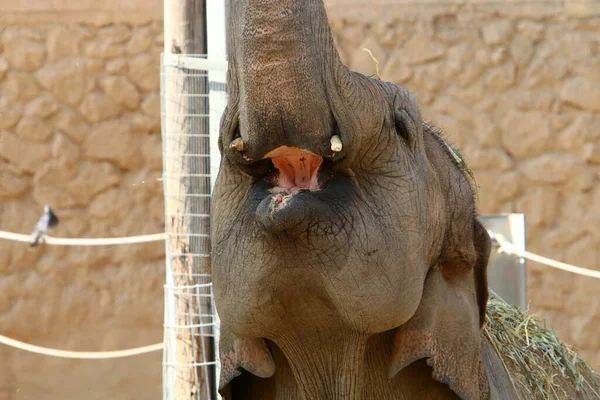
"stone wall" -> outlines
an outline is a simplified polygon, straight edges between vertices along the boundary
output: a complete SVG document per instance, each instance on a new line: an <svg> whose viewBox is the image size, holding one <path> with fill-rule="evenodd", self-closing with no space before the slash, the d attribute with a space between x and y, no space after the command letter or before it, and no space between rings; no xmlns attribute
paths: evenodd
<svg viewBox="0 0 600 400"><path fill-rule="evenodd" d="M128 22L109 23L114 12L37 12L4 14L0 19L4 31L0 38L0 170L2 174L0 196L0 230L30 234L46 203L52 205L61 221L53 235L67 237L111 237L158 233L164 230L161 168L159 75L163 28L161 2L156 2L157 10L145 10L138 1L141 11L131 15ZM0 333L29 343L61 349L90 351L117 350L162 342L164 263L164 245L160 243L107 247L44 247L29 249L27 245L1 240L0 245ZM160 399L162 391L161 352L123 359L107 360L66 360L13 350L0 345L0 399ZM120 10L122 16L132 11Z"/></svg>
<svg viewBox="0 0 600 400"><path fill-rule="evenodd" d="M568 1L534 6L502 5L479 0L459 3L432 3L425 9L422 3L386 0L367 7L329 0L330 18L343 58L352 68L371 75L376 69L372 59L359 48L368 47L380 63L382 78L405 85L419 97L425 118L444 128L452 142L462 147L478 181L482 213L523 212L527 217L529 250L584 267L599 268L600 232L600 9ZM31 233L45 203L52 204L62 221L54 235L70 237L109 237L156 233L163 230L160 133L159 92L159 55L162 49L162 1L129 1L126 9L115 0L90 4L74 0L51 3L68 11L47 10L44 1L11 2L0 0L4 13L0 22L6 28L0 39L0 172L0 230ZM34 344L70 350L115 350L162 341L164 253L162 243L111 247L43 247L29 250L25 245L0 240L0 333ZM125 359L94 361L66 360L34 355L0 346L0 399L158 399L161 395L161 352ZM548 315L563 339L581 348L581 354L598 369L600 362L600 300L597 281L528 263L531 309Z"/></svg>

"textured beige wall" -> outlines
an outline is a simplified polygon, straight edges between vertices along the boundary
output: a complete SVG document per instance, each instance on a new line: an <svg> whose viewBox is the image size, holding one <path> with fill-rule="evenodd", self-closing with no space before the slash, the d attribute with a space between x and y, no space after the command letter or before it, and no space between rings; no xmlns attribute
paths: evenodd
<svg viewBox="0 0 600 400"><path fill-rule="evenodd" d="M5 28L0 40L0 128L2 132L0 147L1 190L0 195L0 230L31 233L45 203L52 204L61 221L53 235L69 237L109 237L156 233L164 230L161 175L159 74L162 45L162 12L161 8L153 10L120 10L85 12L40 11L36 13L6 13L0 17L0 22ZM44 247L31 250L24 244L0 241L0 333L34 344L69 350L114 350L156 343L162 341L164 261L164 245L160 243L112 247ZM65 360L13 350L0 345L0 399L161 399L161 353L114 360ZM128 23L107 24L115 13L125 17L129 14Z"/></svg>
<svg viewBox="0 0 600 400"><path fill-rule="evenodd" d="M382 77L405 85L419 97L425 118L445 128L451 140L462 147L480 185L480 205L483 213L520 212L527 214L529 250L588 268L599 268L600 237L600 4L592 2L552 2L542 5L506 5L479 0L464 3L379 1L382 5L365 7L356 2L329 0L330 17L343 57L354 69L370 74L375 70L372 60L359 49L367 46L380 61ZM0 39L1 172L0 230L30 233L45 203L52 204L62 221L54 235L72 237L101 237L159 233L163 228L161 172L159 93L159 57L162 47L162 2L128 2L126 7L110 7L111 2L94 2L95 11L88 11L80 1L31 2L31 11L23 12L25 3L0 0L0 23L7 28ZM32 343L71 350L112 350L155 343L162 340L164 254L162 243L100 248L46 247L30 250L24 245L0 241L0 333ZM158 399L161 395L161 353L109 361L75 361L33 355L0 346L0 399ZM530 263L528 280L532 311L547 313L563 339L581 348L585 358L600 368L600 300L597 281L555 271Z"/></svg>

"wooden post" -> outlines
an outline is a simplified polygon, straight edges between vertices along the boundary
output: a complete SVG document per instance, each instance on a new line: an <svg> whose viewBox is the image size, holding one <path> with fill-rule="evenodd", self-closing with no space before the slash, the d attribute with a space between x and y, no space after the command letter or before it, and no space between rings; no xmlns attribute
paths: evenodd
<svg viewBox="0 0 600 400"><path fill-rule="evenodd" d="M175 374L169 381L168 398L179 400L216 399L215 366L206 364L214 361L213 328L202 326L211 322L211 289L202 285L210 282L210 218L210 173L208 115L208 84L205 71L195 71L171 66L166 68L166 75L163 79L164 103L163 163L165 174L165 228L169 238L167 244L171 278L175 300L170 310L176 315L171 320L176 329L174 367ZM206 54L206 0L164 0L164 54Z"/></svg>

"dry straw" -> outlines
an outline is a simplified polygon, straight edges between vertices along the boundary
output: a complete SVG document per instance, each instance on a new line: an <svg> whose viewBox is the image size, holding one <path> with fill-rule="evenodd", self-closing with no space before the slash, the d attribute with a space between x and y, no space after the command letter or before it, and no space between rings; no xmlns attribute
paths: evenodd
<svg viewBox="0 0 600 400"><path fill-rule="evenodd" d="M516 308L507 304L496 296L492 296L488 302L487 315L488 319L484 331L486 336L499 355L510 374L514 384L528 391L528 398L549 400L582 399L600 399L600 378L575 352L572 348L558 339L554 331L546 327L546 320L523 312Z"/></svg>

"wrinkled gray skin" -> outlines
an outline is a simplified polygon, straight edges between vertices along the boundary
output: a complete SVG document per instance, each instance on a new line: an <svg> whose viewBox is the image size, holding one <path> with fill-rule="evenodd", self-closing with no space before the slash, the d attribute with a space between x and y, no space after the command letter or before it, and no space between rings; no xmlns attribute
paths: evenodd
<svg viewBox="0 0 600 400"><path fill-rule="evenodd" d="M232 0L229 48L229 101L221 126L220 145L223 156L214 196L212 269L217 309L221 319L222 392L228 399L332 399L460 399L517 398L502 365L481 334L487 296L486 268L490 250L490 238L476 220L472 186L437 135L423 126L417 100L404 88L351 72L342 64L333 43L322 0ZM319 172L320 191L303 191L292 197L286 207L278 211L269 208L271 184L264 181L278 175L266 154L282 145L305 149L325 158ZM330 148L330 138L337 133L343 141L343 151L334 155ZM240 136L245 143L244 152L230 150L229 144Z"/></svg>

